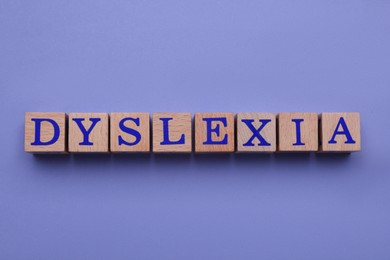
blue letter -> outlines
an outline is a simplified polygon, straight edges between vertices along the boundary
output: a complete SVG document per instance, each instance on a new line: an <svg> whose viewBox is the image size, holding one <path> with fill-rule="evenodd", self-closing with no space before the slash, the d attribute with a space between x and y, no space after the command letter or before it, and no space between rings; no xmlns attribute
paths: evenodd
<svg viewBox="0 0 390 260"><path fill-rule="evenodd" d="M296 125L296 143L293 144L294 146L299 145L304 145L306 144L302 143L301 138L301 130L300 126L302 121L303 123L304 119L292 119L292 123L293 121Z"/></svg>
<svg viewBox="0 0 390 260"><path fill-rule="evenodd" d="M347 126L343 117L341 117L338 123L331 139L328 143L331 144L335 144L337 143L335 140L336 135L342 134L340 135L345 135L347 140L346 139L345 144L354 144L355 142L352 138L352 137ZM340 131L338 130L340 126L342 127L343 131Z"/></svg>
<svg viewBox="0 0 390 260"><path fill-rule="evenodd" d="M203 142L203 144L218 145L220 144L223 145L228 143L228 136L226 133L222 141L213 141L212 138L212 133L215 133L218 137L220 134L220 126L218 123L215 128L212 128L212 123L213 121L217 121L222 122L223 126L226 127L227 125L227 121L226 117L223 117L219 118L203 118L203 121L206 121L206 125L207 137L205 142Z"/></svg>
<svg viewBox="0 0 390 260"><path fill-rule="evenodd" d="M167 145L184 144L185 142L185 137L183 133L178 141L170 141L169 138L169 127L168 125L169 121L173 119L174 118L160 118L161 121L163 121L163 141L159 143L162 145Z"/></svg>
<svg viewBox="0 0 390 260"><path fill-rule="evenodd" d="M92 123L88 130L87 131L82 123L85 119L83 118L73 118L73 121L75 121L79 127L84 136L83 141L84 142L80 142L79 145L93 145L93 143L89 141L89 135L95 126L101 119L99 118L91 118L89 119Z"/></svg>
<svg viewBox="0 0 390 260"><path fill-rule="evenodd" d="M55 121L51 119L37 118L33 118L32 121L35 122L35 138L34 142L31 143L31 145L50 145L55 143L58 139L60 134L60 130L59 126ZM54 134L52 139L46 142L42 142L40 139L41 126L41 122L42 122L45 121L51 123L54 129Z"/></svg>
<svg viewBox="0 0 390 260"><path fill-rule="evenodd" d="M136 139L134 142L128 142L123 139L119 134L118 139L118 144L121 145L126 145L131 146L135 145L139 143L141 139L141 136L139 132L131 128L129 128L124 125L125 121L132 121L138 126L140 126L140 119L138 118L132 118L128 117L130 118L124 118L119 122L119 126L122 131L129 134L133 135Z"/></svg>
<svg viewBox="0 0 390 260"><path fill-rule="evenodd" d="M258 147L259 146L270 146L270 142L269 144L260 134L260 132L265 126L265 125L271 121L270 119L266 119L260 120L258 121L262 123L260 127L257 129L251 124L255 121L252 119L242 119L244 120L240 120L245 123L252 132L253 133L252 137L242 146L254 146L253 141L256 137L259 141Z"/></svg>

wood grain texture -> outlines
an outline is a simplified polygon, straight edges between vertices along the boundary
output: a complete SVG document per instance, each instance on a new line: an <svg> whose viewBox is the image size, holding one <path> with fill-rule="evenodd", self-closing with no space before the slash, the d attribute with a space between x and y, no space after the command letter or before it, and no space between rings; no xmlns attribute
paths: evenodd
<svg viewBox="0 0 390 260"><path fill-rule="evenodd" d="M321 152L353 152L361 150L361 144L360 113L356 112L343 112L339 113L322 113L320 116L320 138L321 142L320 149ZM355 143L349 143L346 135L342 134L337 134L334 139L335 143L329 142L332 138L335 131L345 131L345 130L349 131L352 139ZM339 122L342 117L344 121L347 129L343 129L343 126L337 127Z"/></svg>
<svg viewBox="0 0 390 260"><path fill-rule="evenodd" d="M149 113L140 112L134 113L123 113L120 112L116 113L110 113L110 152L150 152L150 117ZM124 143L119 144L119 136L126 142L131 144L137 141L136 136L130 134L122 131L120 128L120 122L125 119L123 123L125 127L133 129L139 132L141 136L139 142L133 145L128 145ZM136 124L136 122L129 120L125 120L128 118L139 120L139 125Z"/></svg>
<svg viewBox="0 0 390 260"><path fill-rule="evenodd" d="M84 152L109 152L109 139L108 135L109 129L109 118L108 113L70 113L68 125L69 125L69 136L68 140L69 152L75 153ZM92 124L90 120L92 118L99 118L100 120L95 126L92 130L89 136L89 141L93 143L92 145L79 145L84 140L84 136L77 123L72 119L76 118L84 118L83 124L85 129L89 129Z"/></svg>
<svg viewBox="0 0 390 260"><path fill-rule="evenodd" d="M234 152L235 148L235 136L234 113L226 112L228 113L218 112L213 113L195 113L195 152L203 153L210 152ZM207 118L226 118L227 123L226 127L220 122L215 122L212 124L212 128L219 126L219 137L216 133L212 133L212 137L213 141L221 141L227 134L227 144L204 144L207 138L207 123L202 119Z"/></svg>
<svg viewBox="0 0 390 260"><path fill-rule="evenodd" d="M276 117L274 113L252 113L237 113L236 119L237 131L236 136L237 148L237 152L276 152ZM251 143L254 146L244 146L249 140L253 135L253 131L241 120L253 120L253 123L251 123L255 129L259 129L262 124L259 120L271 120L266 123L262 129L261 128L260 134L269 145L259 145L260 143L259 139L255 138Z"/></svg>
<svg viewBox="0 0 390 260"><path fill-rule="evenodd" d="M160 153L188 153L192 152L192 117L191 113L153 113L152 117L153 131L153 152ZM173 118L168 121L169 136L169 140L173 142L180 140L184 134L184 144L162 144L164 136L163 126L163 122L160 118Z"/></svg>
<svg viewBox="0 0 390 260"><path fill-rule="evenodd" d="M303 152L318 151L318 114L316 113L300 112L302 113L296 112L298 113L278 113L278 140L279 142L278 151L285 152L296 152L301 151ZM297 141L297 129L296 124L292 120L294 119L303 119L304 121L300 123L301 135L301 140L304 145L294 145Z"/></svg>
<svg viewBox="0 0 390 260"><path fill-rule="evenodd" d="M65 153L67 149L66 138L67 138L66 131L66 113L58 112L25 112L25 119L24 148L25 152L38 153ZM52 119L58 124L60 132L58 140L54 143L50 145L32 145L35 139L35 123L31 120L35 118L46 119ZM54 133L54 128L52 124L48 122L41 122L41 132L40 137L42 142L47 142L53 139Z"/></svg>

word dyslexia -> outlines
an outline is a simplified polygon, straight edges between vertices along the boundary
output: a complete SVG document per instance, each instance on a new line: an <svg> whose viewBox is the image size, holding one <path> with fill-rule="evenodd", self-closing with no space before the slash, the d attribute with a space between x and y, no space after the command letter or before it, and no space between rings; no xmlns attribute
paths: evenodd
<svg viewBox="0 0 390 260"><path fill-rule="evenodd" d="M176 152L188 153L193 151L201 153L206 152L309 152L313 151L330 152L351 152L360 150L360 114L347 112L339 113L291 113L238 113L235 118L234 113L196 113L193 122L191 113L153 113L151 121L149 113L83 113L47 113L26 112L25 117L25 151L35 153L52 153L111 152L148 152L152 151L157 153Z"/></svg>

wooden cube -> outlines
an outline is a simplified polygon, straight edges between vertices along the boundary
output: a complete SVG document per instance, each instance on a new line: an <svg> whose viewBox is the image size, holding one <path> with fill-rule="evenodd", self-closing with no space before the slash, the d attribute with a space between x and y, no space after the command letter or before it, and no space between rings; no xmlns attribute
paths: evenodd
<svg viewBox="0 0 390 260"><path fill-rule="evenodd" d="M67 149L66 148L66 113L58 112L52 112L54 113L46 112L41 113L39 112L25 112L25 135L24 148L25 152L38 153L65 153Z"/></svg>
<svg viewBox="0 0 390 260"><path fill-rule="evenodd" d="M160 153L188 153L192 152L192 117L190 113L153 113L152 119L153 127L153 152Z"/></svg>
<svg viewBox="0 0 390 260"><path fill-rule="evenodd" d="M343 113L322 113L320 116L320 136L321 140L320 151L327 152L351 152L360 151L361 147L360 119L360 114L356 112L345 112Z"/></svg>
<svg viewBox="0 0 390 260"><path fill-rule="evenodd" d="M68 139L69 152L79 153L80 152L109 152L109 141L108 134L109 128L108 113L70 113L69 116L69 141Z"/></svg>
<svg viewBox="0 0 390 260"><path fill-rule="evenodd" d="M149 113L110 113L110 152L150 152L150 118Z"/></svg>
<svg viewBox="0 0 390 260"><path fill-rule="evenodd" d="M235 138L234 113L221 113L195 113L195 152L234 152L235 145L234 142Z"/></svg>
<svg viewBox="0 0 390 260"><path fill-rule="evenodd" d="M236 136L237 148L237 152L276 152L276 118L275 114L271 113L238 113L236 117L237 131Z"/></svg>
<svg viewBox="0 0 390 260"><path fill-rule="evenodd" d="M290 152L301 151L303 152L318 151L318 113L279 113L278 118L278 136L279 146L278 150L282 152Z"/></svg>

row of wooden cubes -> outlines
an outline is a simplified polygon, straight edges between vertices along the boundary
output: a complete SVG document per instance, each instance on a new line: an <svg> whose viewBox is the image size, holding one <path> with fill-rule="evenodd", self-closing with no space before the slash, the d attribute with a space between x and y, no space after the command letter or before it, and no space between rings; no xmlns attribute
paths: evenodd
<svg viewBox="0 0 390 260"><path fill-rule="evenodd" d="M26 112L25 117L25 151L34 153L69 152L75 153L84 152L148 152L152 151L157 153L172 152L193 152L193 139L195 139L195 152L309 152L313 151L332 152L351 152L360 150L360 113L324 113L320 114L304 112L294 113L237 113L236 118L233 113L196 113L194 121L194 132L192 126L192 113L153 113L151 126L149 113L86 113L53 113Z"/></svg>

